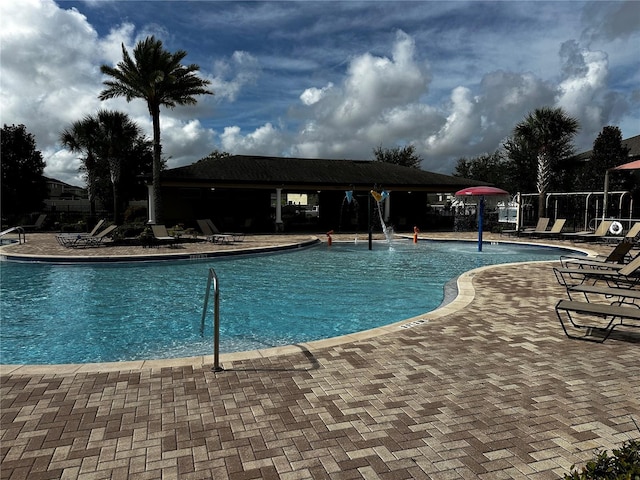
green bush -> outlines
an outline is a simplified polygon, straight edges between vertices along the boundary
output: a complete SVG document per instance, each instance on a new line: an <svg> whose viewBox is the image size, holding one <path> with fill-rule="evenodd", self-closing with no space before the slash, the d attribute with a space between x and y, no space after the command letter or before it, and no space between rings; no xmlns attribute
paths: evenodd
<svg viewBox="0 0 640 480"><path fill-rule="evenodd" d="M640 440L631 440L624 443L621 448L612 450L611 456L605 451L601 451L597 452L595 459L590 461L579 471L573 466L570 473L563 477L564 480L640 480Z"/></svg>

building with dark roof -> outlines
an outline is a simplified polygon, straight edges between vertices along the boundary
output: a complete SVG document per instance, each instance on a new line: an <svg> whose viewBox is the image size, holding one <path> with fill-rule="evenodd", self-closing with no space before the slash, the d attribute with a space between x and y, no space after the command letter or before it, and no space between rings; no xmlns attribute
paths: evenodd
<svg viewBox="0 0 640 480"><path fill-rule="evenodd" d="M638 135L621 141L622 146L629 149L628 158L628 162L640 160L640 135ZM590 160L593 154L593 150L589 150L576 155L575 159L579 161L585 161Z"/></svg>
<svg viewBox="0 0 640 480"><path fill-rule="evenodd" d="M170 169L162 172L163 217L166 224L182 223L192 225L199 218L212 218L219 228L227 230L245 229L255 231L270 231L282 227L286 230L313 229L319 231L356 231L368 228L369 218L377 205L370 194L371 190L389 192L383 206L385 223L390 223L400 230L411 229L415 225L425 229L433 226L434 218L430 218L430 194L450 193L482 182L376 161L308 159L237 155L224 158L207 158L187 166ZM302 195L313 200L306 205L289 204L287 199L294 194ZM150 208L150 220L155 220L153 204ZM309 212L303 212L306 206L316 206Z"/></svg>

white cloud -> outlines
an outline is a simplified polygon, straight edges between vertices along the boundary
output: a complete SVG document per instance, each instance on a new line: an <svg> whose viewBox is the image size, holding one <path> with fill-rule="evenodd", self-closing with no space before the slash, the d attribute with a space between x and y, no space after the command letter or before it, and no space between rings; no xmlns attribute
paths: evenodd
<svg viewBox="0 0 640 480"><path fill-rule="evenodd" d="M563 43L560 54L564 61L563 70L566 76L559 84L556 104L562 108L570 115L581 120L581 128L590 135L599 130L606 119L604 114L606 107L607 99L601 96L605 92L608 72L608 59L606 53L597 51L590 51L580 47L575 41Z"/></svg>
<svg viewBox="0 0 640 480"><path fill-rule="evenodd" d="M226 127L220 137L223 150L230 152L240 152L243 154L266 155L280 155L282 151L286 146L281 133L271 123L267 123L245 136L241 135L241 130L239 126Z"/></svg>
<svg viewBox="0 0 640 480"><path fill-rule="evenodd" d="M319 102L333 86L333 83L329 82L328 85L320 89L313 87L307 89L300 95L300 99L304 105L310 106Z"/></svg>
<svg viewBox="0 0 640 480"><path fill-rule="evenodd" d="M211 82L211 88L220 99L225 99L232 102L236 100L237 96L244 86L255 83L260 71L260 67L257 59L248 52L235 51L229 60L220 60L214 63L214 71L215 75L208 78Z"/></svg>
<svg viewBox="0 0 640 480"><path fill-rule="evenodd" d="M0 96L0 112L2 124L24 124L33 135L46 163L45 174L75 185L83 185L82 174L77 171L80 164L76 155L62 149L57 139L64 128L87 115L93 115L101 108L116 109L128 113L150 138L152 134L151 120L144 100L134 100L129 103L121 97L100 103L98 96L103 87L100 64L114 64L122 59L122 44L131 51L132 46L141 34L135 37L135 26L129 22L114 26L106 36L101 38L83 15L74 9L65 9L48 0L10 1L0 2L0 42L2 50L2 85ZM178 120L185 110L163 110L161 115L163 144L163 154L168 157L170 166L184 165L204 156L214 149L212 130L203 127L197 119ZM249 63L243 55L234 56L236 63Z"/></svg>
<svg viewBox="0 0 640 480"><path fill-rule="evenodd" d="M2 68L0 95L1 123L24 124L33 133L47 163L46 174L71 183L79 184L78 160L58 146L58 135L65 126L104 107L124 111L151 137L151 121L144 100L97 100L102 87L101 63L114 64L122 59L122 43L130 52L135 42L151 32L180 49L188 36L182 25L189 25L189 33L207 46L190 48L189 59L200 54L203 77L210 79L215 96L202 96L196 106L163 109L161 116L163 152L171 167L192 163L217 148L235 154L371 159L373 148L412 144L425 160L422 167L450 174L457 158L493 152L527 113L542 106L560 106L580 121L579 149L588 149L604 125L621 124L629 136L637 134L640 72L637 67L637 49L631 48L640 38L637 22L630 21L640 10L637 2L595 2L568 8L562 2L538 4L534 12L526 1L485 6L491 11L471 29L470 11L481 12L475 2L438 4L426 10L420 3L408 4L409 18L390 2L380 2L379 13L354 2L335 2L339 17L324 15L325 6L303 2L270 7L236 2L221 3L214 16L199 2L190 3L188 21L174 22L161 18L126 15L129 2L93 3L87 12L118 10L118 23L93 26L82 13L49 0L1 0L0 5L0 41ZM294 20L307 18L304 29L293 29ZM241 33L219 30L229 24L237 25ZM210 31L217 31L216 40L207 42ZM261 39L259 44L244 41L252 36ZM224 52L228 45L234 45L235 53ZM381 26L371 20L379 14Z"/></svg>

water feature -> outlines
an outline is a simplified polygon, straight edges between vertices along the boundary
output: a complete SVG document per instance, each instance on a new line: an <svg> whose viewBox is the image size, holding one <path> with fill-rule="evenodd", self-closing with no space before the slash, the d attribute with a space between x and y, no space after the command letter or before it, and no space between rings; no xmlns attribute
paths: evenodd
<svg viewBox="0 0 640 480"><path fill-rule="evenodd" d="M557 259L563 250L510 244L487 245L481 254L472 242L394 241L391 245L379 241L371 252L364 242L335 243L286 253L192 261L173 261L111 265L57 265L42 263L0 262L0 310L2 314L0 363L48 364L162 358L212 354L212 315L207 315L206 336L200 336L200 323L208 269L214 267L220 280L221 353L284 345L331 337L364 330L402 320L437 308L443 299L444 284L462 272L482 265L518 261Z"/></svg>

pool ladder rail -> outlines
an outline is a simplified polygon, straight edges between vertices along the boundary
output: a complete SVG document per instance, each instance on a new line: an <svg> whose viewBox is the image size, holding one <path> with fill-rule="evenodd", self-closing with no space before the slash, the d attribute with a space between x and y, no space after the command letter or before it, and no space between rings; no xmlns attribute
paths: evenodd
<svg viewBox="0 0 640 480"><path fill-rule="evenodd" d="M15 226L17 227L12 227L0 232L0 238L1 238L10 233L17 233L18 237L18 242L19 244L26 243L26 236L24 228L20 226Z"/></svg>
<svg viewBox="0 0 640 480"><path fill-rule="evenodd" d="M224 370L219 363L219 329L220 325L219 316L219 281L214 269L210 267L209 271L202 316L200 330L200 334L204 336L204 328L209 299L212 285L213 285L214 295L214 364L211 371L220 372Z"/></svg>

